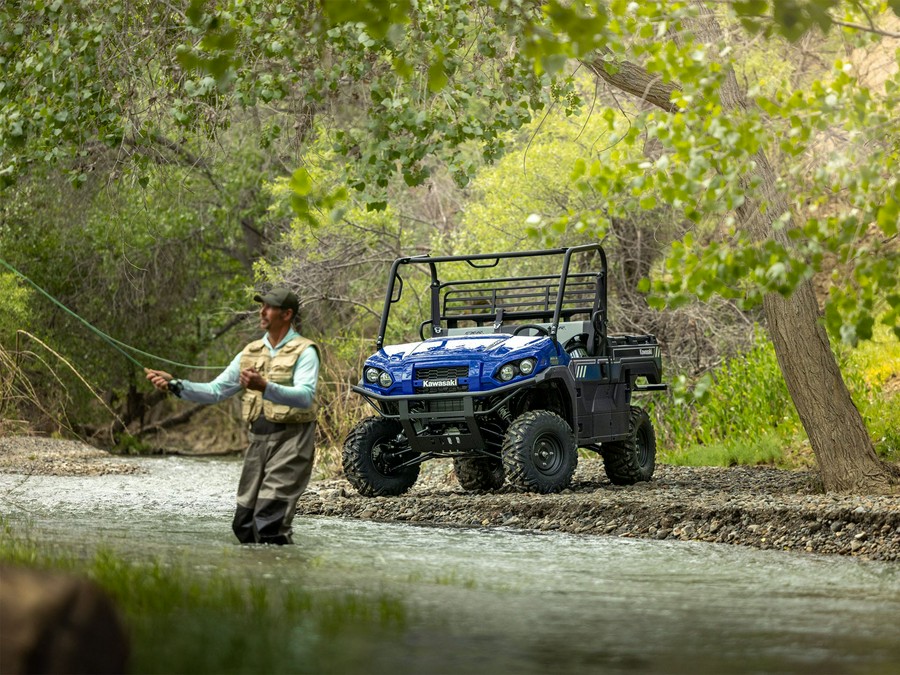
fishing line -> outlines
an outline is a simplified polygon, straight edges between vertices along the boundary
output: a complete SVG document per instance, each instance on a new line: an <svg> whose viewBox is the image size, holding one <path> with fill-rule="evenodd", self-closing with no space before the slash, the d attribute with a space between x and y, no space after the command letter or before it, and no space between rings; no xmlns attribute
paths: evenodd
<svg viewBox="0 0 900 675"><path fill-rule="evenodd" d="M118 351L130 361L143 370L145 366L128 353L126 349L145 357L167 364L189 369L206 370L223 370L226 366L201 366L181 363L148 353L126 344L116 339L97 328L57 300L31 279L4 260L0 257L0 264L28 283L53 303L79 321Z"/></svg>

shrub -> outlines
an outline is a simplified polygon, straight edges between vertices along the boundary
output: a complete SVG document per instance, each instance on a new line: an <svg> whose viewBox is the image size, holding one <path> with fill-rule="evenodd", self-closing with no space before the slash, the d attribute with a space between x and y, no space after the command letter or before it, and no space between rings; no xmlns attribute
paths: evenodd
<svg viewBox="0 0 900 675"><path fill-rule="evenodd" d="M778 463L783 460L781 448L805 436L779 369L772 344L761 336L748 352L729 358L718 368L692 381L684 374L676 375L667 395L651 401L648 408L657 421L661 459L672 463L729 465L734 464Z"/></svg>

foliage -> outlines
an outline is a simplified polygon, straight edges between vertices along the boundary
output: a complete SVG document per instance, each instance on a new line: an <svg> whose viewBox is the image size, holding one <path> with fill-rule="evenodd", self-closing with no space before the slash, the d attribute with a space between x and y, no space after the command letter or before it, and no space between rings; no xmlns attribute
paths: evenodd
<svg viewBox="0 0 900 675"><path fill-rule="evenodd" d="M670 454L694 444L708 446L736 440L746 445L775 433L784 441L801 432L801 426L783 381L771 343L759 336L755 345L749 351L725 360L719 368L703 374L693 383L684 373L673 378L672 389L665 398L655 399L649 406L659 420L661 430L660 445Z"/></svg>
<svg viewBox="0 0 900 675"><path fill-rule="evenodd" d="M884 95L876 95L855 77L851 66L840 59L826 77L790 92L750 90L758 105L744 107L740 115L722 116L721 86L734 68L738 44L709 44L692 32L697 6L677 3L549 3L545 7L546 23L530 16L524 3L491 3L522 36L522 51L537 62L539 71L558 73L569 57L589 59L612 76L629 58L672 88L671 105L677 114L662 115L647 110L635 114L633 126L620 138L625 152L614 152L610 162L584 162L576 169L590 187L605 198L599 207L601 232L606 220L665 202L693 223L716 222L723 232L720 241L689 237L674 247L663 276L655 281L654 290L675 306L693 295L704 299L718 293L752 307L769 291L789 295L796 285L824 267L831 253L844 267L840 279L852 279L852 284L836 284L827 307L828 327L850 344L870 337L878 302L885 298L889 307L882 317L900 338L900 302L896 293L897 247L889 245L897 229L896 179L889 167L896 159L896 135L889 132L899 90L896 76L886 84ZM776 40L776 31L794 40L814 28L827 31L836 24L866 28L851 21L858 17L869 21L887 8L886 3L855 4L827 2L774 3L772 14L766 1L733 3L724 19ZM770 205L769 186L747 182L761 150L775 149L784 157L776 189L790 196L794 213L774 214L793 240L800 256L775 239L753 242L731 213L745 204ZM821 158L811 183L797 185L798 175L827 133L847 133L846 161L830 162ZM627 152L644 136L659 143L662 151L655 159L627 159ZM864 245L875 255L858 257L861 236L871 222L879 229ZM666 33L678 33L678 40L660 40Z"/></svg>
<svg viewBox="0 0 900 675"><path fill-rule="evenodd" d="M459 183L468 181L470 162L465 144L476 141L484 158L496 156L502 149L502 133L530 120L529 109L543 106L542 78L538 77L494 13L465 3L419 2L405 32L385 31L383 21L396 15L396 5L365 16L368 26L347 19L377 3L354 3L341 12L326 2L324 16L312 2L302 9L291 3L235 0L214 8L196 0L183 15L174 7L152 5L126 8L116 3L58 3L8 7L0 17L0 24L8 27L0 37L0 64L8 73L0 90L0 144L15 151L0 170L10 181L38 156L46 162L88 155L85 145L90 141L151 152L161 133L173 127L185 134L215 134L229 124L228 108L277 107L294 112L303 135L321 110L331 117L340 156L351 159L346 182L373 208L384 208L384 191L395 172L409 185L421 185L432 171L432 157L442 157ZM75 181L86 180L82 166L70 169ZM268 128L272 138L286 130L277 121ZM108 59L119 50L131 58ZM54 79L52 73L61 71L67 77Z"/></svg>
<svg viewBox="0 0 900 675"><path fill-rule="evenodd" d="M860 412L873 439L876 451L883 458L890 461L900 461L900 345L890 336L885 328L877 326L873 340L862 343L855 349L842 348L839 352L839 362L846 375L853 400Z"/></svg>
<svg viewBox="0 0 900 675"><path fill-rule="evenodd" d="M438 241L446 253L468 253L485 250L481 242L491 241L491 250L499 251L558 246L561 241L594 240L604 237L603 231L583 221L565 229L565 217L590 211L594 208L595 196L577 190L570 180L572 169L582 156L609 146L610 123L585 107L575 110L561 102L554 104L517 133L509 133L505 141L506 153L493 164L482 168L474 176L466 196L466 207L459 217L459 226L443 241ZM566 79L580 101L595 94L593 84L584 72L577 72ZM561 225L541 232L524 227L536 214ZM623 125L622 116L615 116L613 125Z"/></svg>
<svg viewBox="0 0 900 675"><path fill-rule="evenodd" d="M806 437L782 379L771 343L758 336L756 343L750 350L727 359L721 365L698 376L681 374L672 378L672 389L663 397L653 397L647 407L656 418L661 459L668 463L697 465L710 464L722 465L768 463L791 466L804 460L795 454L806 444ZM859 408L879 455L888 461L897 461L900 453L900 346L882 327L874 340L854 348L839 348L839 361L855 404Z"/></svg>
<svg viewBox="0 0 900 675"><path fill-rule="evenodd" d="M28 289L19 285L17 276L11 272L5 271L0 271L0 345L10 346L14 344L16 331L20 328L29 328L28 308L30 295Z"/></svg>
<svg viewBox="0 0 900 675"><path fill-rule="evenodd" d="M728 214L750 200L765 202L757 186L742 182L759 149L780 146L788 158L805 154L819 131L842 126L875 135L895 103L896 85L888 86L885 97L870 96L839 63L839 74L811 84L807 91L762 95L742 115L727 119L718 114L720 86L733 64L739 44L707 44L691 34L696 6L677 3L547 3L542 15L530 2L492 3L476 10L466 3L417 3L397 26L398 6L380 2L303 11L277 2L227 3L213 10L195 1L185 15L160 10L123 19L114 7L107 14L85 4L10 11L4 47L8 62L20 63L6 87L8 120L19 119L29 100L46 99L45 111L33 133L11 121L3 138L9 147L36 142L29 152L39 151L48 134L67 140L73 129L108 131L84 106L70 106L66 82L46 84L46 72L77 53L81 79L101 82L102 51L90 46L142 31L157 49L154 61L167 76L149 81L136 70L123 65L122 81L172 103L166 116L157 111L138 125L126 98L100 86L96 107L134 132L106 134L138 144L153 143L165 120L189 131L217 130L230 123L227 108L279 103L301 117L304 134L313 128L312 119L326 116L346 183L371 208L385 208L385 191L396 173L410 186L425 183L439 157L462 184L469 180L474 168L468 152L473 143L489 161L504 151L506 131L519 128L553 99L576 107L581 100L570 78L546 79L572 57L590 60L612 74L629 58L673 88L675 114L637 113L607 160L588 159L575 170L601 198L588 219L572 217L572 225L603 231L608 220L666 202L692 222L718 221L732 241L689 237L675 248L655 289L676 305L690 294L705 298L716 292L752 305L767 291L787 292L822 266L824 251L847 260L861 223L878 222L886 238L897 224L892 173L863 170L884 165L890 149L859 143L865 151L839 171L826 168L807 190L795 190L792 167L785 166L783 189L796 196L795 206L822 206L839 185L846 212L826 219L815 216L797 223L802 255L797 262L776 242L750 243ZM852 259L854 286L836 289L828 307L829 325L850 342L870 336L874 305L885 293L891 306L884 320L897 321L891 279L896 276L896 255L878 244L874 262ZM771 36L776 29L793 38L815 26L825 29L871 11L815 2L767 14L768 2L730 4L728 19ZM338 200L345 190L315 195L310 173L303 166L293 175L297 210ZM42 41L42 26L56 22L65 28L61 56ZM635 156L634 147L644 137L661 145L663 153L652 161ZM353 99L351 114L331 112L327 106ZM171 29L163 34L149 27L151 20ZM679 32L677 42L658 39L668 32ZM276 137L284 132L277 121L269 129Z"/></svg>
<svg viewBox="0 0 900 675"><path fill-rule="evenodd" d="M6 200L0 208L5 223L3 238L18 242L7 250L8 261L75 314L70 314L34 291L27 310L38 326L38 338L52 341L59 351L75 357L84 376L102 388L112 388L133 378L137 367L76 317L80 317L126 345L140 345L144 352L166 353L171 357L190 358L206 345L208 336L200 334L201 320L215 307L244 294L234 261L213 247L227 243L229 236L217 228L206 228L189 209L173 204L167 180L149 181L146 188L118 184L115 189L93 190L88 185L75 192L65 183L54 183L50 192L31 180L21 182L12 199Z"/></svg>
<svg viewBox="0 0 900 675"><path fill-rule="evenodd" d="M373 335L386 263L401 252L469 249L486 241L517 248L522 233L548 245L607 235L621 266L617 299L631 303L624 316L650 316L654 332L670 325L673 345L682 343L688 327L650 310L635 290L640 279L656 308L692 310L689 300L725 297L723 314L752 308L768 292L790 294L799 282L832 273L824 315L830 331L851 345L874 335L876 316L900 336L897 221L898 75L876 84L864 80L851 49L880 41L878 23L897 2L585 2L516 0L330 3L228 0L214 5L195 0L183 11L172 5L75 2L7 3L0 10L0 180L9 186L0 201L0 229L5 255L108 333L182 360L231 354L233 343L213 347L210 333L240 322L251 283L283 281L305 288L304 315L311 335L337 336L339 358L356 359L355 335ZM89 379L118 392L137 384L133 366L79 334L82 329L35 299L14 301L24 319L39 317L72 358L90 360ZM666 93L655 110L644 88L628 101L599 85L590 93L578 79L587 70L607 81L635 68ZM420 224L429 193L453 178L455 205L434 237ZM746 232L757 216L785 196L791 211L777 214L775 236L761 239ZM733 71L750 82L748 105L729 115L721 91ZM793 67L796 40L826 61L812 68ZM772 158L778 181L772 187L751 179L763 156ZM721 42L702 34L701 12L726 26ZM695 332L706 334L720 321L707 315ZM413 309L404 314L406 333L415 333ZM688 420L674 416L676 429L689 433ZM667 261L660 262L660 250L674 240ZM646 242L646 250L628 258L636 242ZM578 126L575 143L562 142Z"/></svg>

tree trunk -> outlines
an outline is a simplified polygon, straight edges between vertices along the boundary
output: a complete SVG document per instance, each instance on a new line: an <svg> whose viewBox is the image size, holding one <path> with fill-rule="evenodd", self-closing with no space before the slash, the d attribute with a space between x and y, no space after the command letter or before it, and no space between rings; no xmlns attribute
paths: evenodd
<svg viewBox="0 0 900 675"><path fill-rule="evenodd" d="M826 332L820 320L819 310L811 282L803 281L788 298L777 294L766 295L763 303L769 331L787 388L811 443L825 490L864 493L890 493L900 491L900 469L879 460L860 413L854 405L830 347ZM745 187L758 182L765 207L763 211L760 203L749 199L736 210L738 221L757 241L773 236L789 251L792 245L784 230L773 228L773 220L790 209L787 199L775 188L776 176L765 154L761 150L755 157L755 168L741 179ZM648 73L633 65L610 76L598 59L589 65L594 72L613 86L630 93L634 93L668 111L671 107L663 87ZM701 8L701 18L692 26L700 41L712 45L718 44L722 35L721 28L712 13L700 3L695 3ZM747 108L747 101L733 73L729 71L721 91L723 114ZM631 80L626 87L621 81L626 75ZM671 86L669 94L677 87Z"/></svg>

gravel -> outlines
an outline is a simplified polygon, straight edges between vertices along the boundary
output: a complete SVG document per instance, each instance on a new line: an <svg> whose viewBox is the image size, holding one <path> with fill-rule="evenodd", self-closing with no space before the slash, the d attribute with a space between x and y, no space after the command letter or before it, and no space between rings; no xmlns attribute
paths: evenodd
<svg viewBox="0 0 900 675"><path fill-rule="evenodd" d="M466 493L460 488L447 464L430 467L408 493L399 497L362 498L344 479L314 482L298 504L298 514L451 527L503 527L537 531L557 531L583 535L713 542L767 549L856 556L873 560L900 560L900 497L824 494L815 472L781 470L768 467L686 467L658 465L653 481L626 487L613 486L605 476L601 459L581 458L571 488L554 495L521 494L508 487L489 493Z"/></svg>
<svg viewBox="0 0 900 675"><path fill-rule="evenodd" d="M665 540L704 541L768 549L855 556L869 559L896 561L900 558L900 497L823 493L815 471L784 471L769 467L685 467L658 465L653 481L626 487L613 486L606 477L600 458L580 458L571 488L554 495L523 494L506 487L492 493L466 493L459 486L447 461L426 462L418 483L403 497L362 498L344 479L316 480L298 502L298 515L352 518L381 522L403 522L430 526L486 528L501 527L538 531L558 531L587 536L611 536ZM0 472L53 475L94 475L140 473L142 469L85 443L36 437L0 437Z"/></svg>
<svg viewBox="0 0 900 675"><path fill-rule="evenodd" d="M114 457L107 452L78 441L31 436L9 436L0 438L0 472L60 476L78 476L141 473L141 468Z"/></svg>

